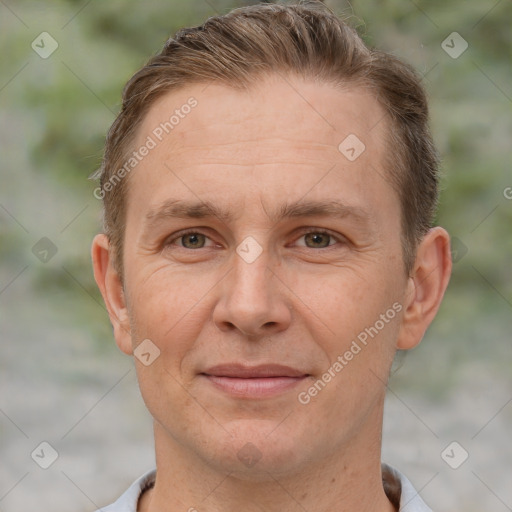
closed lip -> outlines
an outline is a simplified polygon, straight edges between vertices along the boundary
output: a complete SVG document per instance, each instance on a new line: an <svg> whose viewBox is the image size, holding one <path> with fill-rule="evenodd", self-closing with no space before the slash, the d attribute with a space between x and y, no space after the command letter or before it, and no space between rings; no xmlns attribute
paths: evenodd
<svg viewBox="0 0 512 512"><path fill-rule="evenodd" d="M287 366L275 364L262 364L255 366L251 366L238 363L230 363L213 366L209 368L201 374L219 377L242 378L250 379L251 378L287 377L304 377L308 375L306 372Z"/></svg>

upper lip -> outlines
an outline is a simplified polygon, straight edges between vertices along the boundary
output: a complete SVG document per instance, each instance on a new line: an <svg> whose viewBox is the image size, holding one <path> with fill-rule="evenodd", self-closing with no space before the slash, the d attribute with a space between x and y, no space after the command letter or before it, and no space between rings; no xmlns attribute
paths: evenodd
<svg viewBox="0 0 512 512"><path fill-rule="evenodd" d="M303 377L307 375L307 373L291 367L275 364L263 364L255 366L250 366L237 363L230 363L213 366L206 370L203 374L222 377L245 378L283 377Z"/></svg>

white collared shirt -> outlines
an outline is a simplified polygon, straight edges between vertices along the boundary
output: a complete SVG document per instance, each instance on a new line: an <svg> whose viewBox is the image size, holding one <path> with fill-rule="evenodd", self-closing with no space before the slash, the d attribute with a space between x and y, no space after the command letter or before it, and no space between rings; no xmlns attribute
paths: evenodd
<svg viewBox="0 0 512 512"><path fill-rule="evenodd" d="M382 466L383 478L387 485L386 487L395 487L400 494L400 501L399 512L433 512L423 501L409 480L400 472L388 465L383 463ZM156 468L149 471L136 480L114 503L97 511L98 512L137 512L139 498L144 491L154 485L156 473Z"/></svg>

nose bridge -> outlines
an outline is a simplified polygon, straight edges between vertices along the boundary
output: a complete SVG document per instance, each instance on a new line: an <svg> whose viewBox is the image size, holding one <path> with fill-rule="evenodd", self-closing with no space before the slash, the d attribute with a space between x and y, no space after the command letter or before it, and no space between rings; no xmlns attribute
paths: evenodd
<svg viewBox="0 0 512 512"><path fill-rule="evenodd" d="M271 264L269 250L265 248L253 237L247 237L236 247L236 254L233 259L233 270L232 274L233 287L231 293L236 295L239 300L245 297L258 301L271 299L268 287L269 281L273 275L268 266Z"/></svg>
<svg viewBox="0 0 512 512"><path fill-rule="evenodd" d="M253 237L246 237L237 247L232 260L232 269L222 287L222 295L219 299L214 315L214 319L218 327L222 329L237 327L244 335L268 334L269 329L276 330L284 329L289 323L290 310L285 303L285 297L281 295L281 290L271 269L275 262L270 251Z"/></svg>

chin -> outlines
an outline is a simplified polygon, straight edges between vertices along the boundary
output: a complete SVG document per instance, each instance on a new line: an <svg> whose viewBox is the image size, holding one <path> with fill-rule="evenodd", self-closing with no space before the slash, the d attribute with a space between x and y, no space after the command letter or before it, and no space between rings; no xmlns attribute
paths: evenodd
<svg viewBox="0 0 512 512"><path fill-rule="evenodd" d="M268 481L272 475L283 474L291 474L298 471L301 464L301 458L306 464L309 458L305 452L300 458L301 452L307 445L300 438L296 430L289 431L290 426L274 421L266 420L254 420L248 419L230 422L225 428L231 435L227 434L223 440L212 440L208 443L215 453L209 460L209 465L214 461L215 468L232 474L231 476L248 481Z"/></svg>

